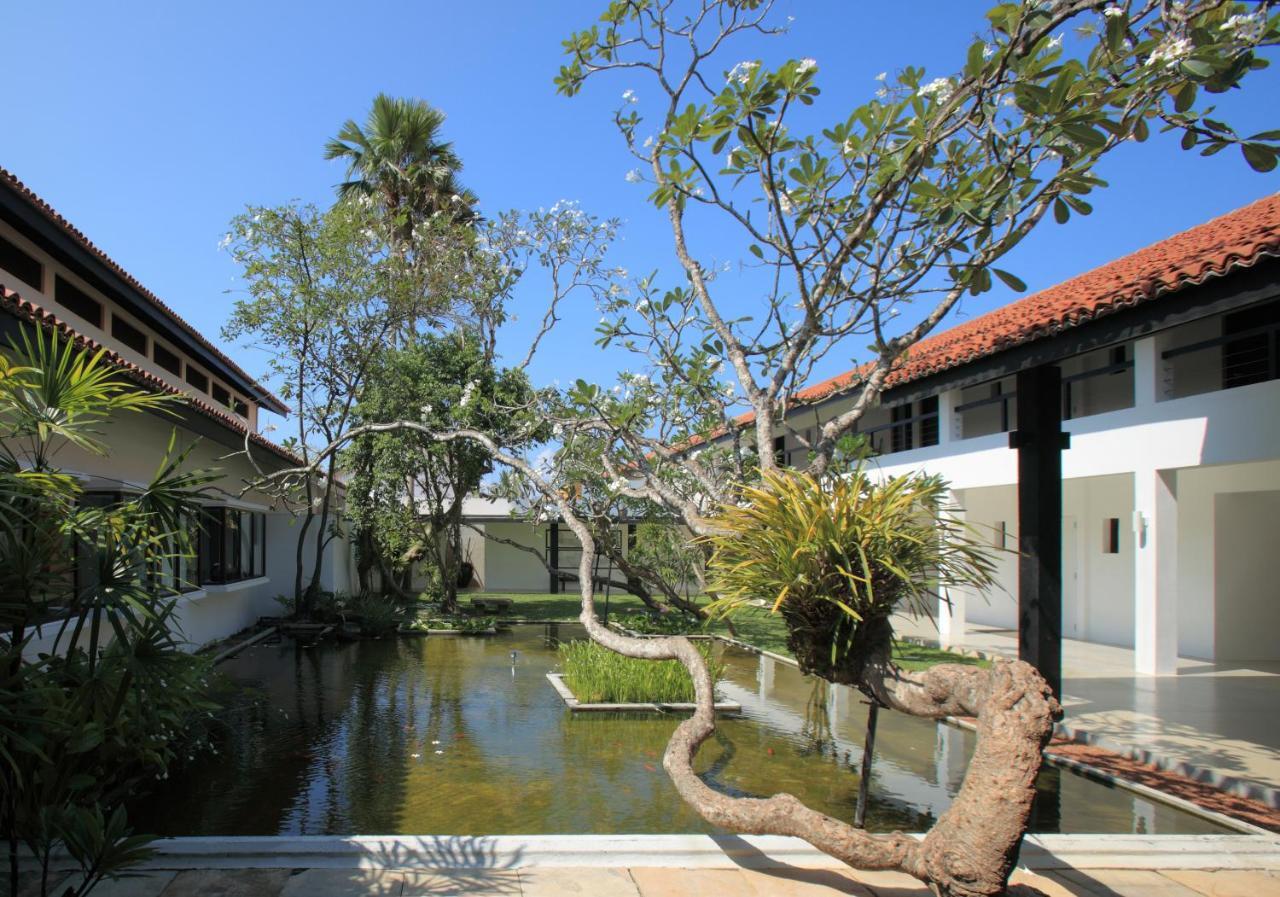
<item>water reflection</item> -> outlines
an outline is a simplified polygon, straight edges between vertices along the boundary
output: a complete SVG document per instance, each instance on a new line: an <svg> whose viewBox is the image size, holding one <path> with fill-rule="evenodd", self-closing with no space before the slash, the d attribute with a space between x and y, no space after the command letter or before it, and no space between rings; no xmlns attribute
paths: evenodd
<svg viewBox="0 0 1280 897"><path fill-rule="evenodd" d="M661 768L660 756L679 717L642 714L571 714L546 680L561 639L583 637L578 625L539 623L488 638L436 637L303 646L289 640L252 647L219 668L243 688L228 718L224 751L171 780L166 790L133 809L140 827L159 834L439 834L716 832L681 802ZM723 717L717 736L701 750L696 767L710 785L728 794L763 796L787 790L822 812L851 821L856 808L866 708L856 691L809 679L771 658L726 649L722 696L744 706L742 717ZM973 739L966 732L886 712L881 714L866 826L873 831L925 829L946 809L962 778ZM1033 827L1037 831L1200 832L1216 830L1197 819L1069 774L1048 769L1041 777Z"/></svg>

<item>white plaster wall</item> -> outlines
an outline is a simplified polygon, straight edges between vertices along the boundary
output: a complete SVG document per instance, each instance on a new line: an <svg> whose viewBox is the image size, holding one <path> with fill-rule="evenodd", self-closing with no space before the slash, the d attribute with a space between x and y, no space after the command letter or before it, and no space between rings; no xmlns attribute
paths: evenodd
<svg viewBox="0 0 1280 897"><path fill-rule="evenodd" d="M505 544L489 541L485 547L484 579L486 590L490 592L527 592L546 593L549 589L549 574L537 557L530 553ZM487 531L495 536L512 540L541 551L545 550L545 528L522 520L486 522Z"/></svg>
<svg viewBox="0 0 1280 897"><path fill-rule="evenodd" d="M1064 517L1075 526L1064 525L1064 541L1075 538L1075 546L1064 546L1064 636L1126 647L1134 645L1134 586L1133 479L1131 475L1112 475L1070 481L1064 484ZM1106 530L1108 518L1119 519L1119 552L1114 554L1104 552ZM1076 560L1074 577L1068 567L1068 557Z"/></svg>
<svg viewBox="0 0 1280 897"><path fill-rule="evenodd" d="M1232 493L1270 492L1280 489L1280 460L1258 463L1180 470L1177 476L1179 542L1177 559L1179 655L1210 659L1216 659L1218 618L1215 609L1217 588L1216 571L1221 562L1215 556L1219 546L1230 552L1230 544L1221 544L1216 535L1218 513L1216 496ZM1255 578L1254 586L1261 593L1274 588L1275 517L1262 522L1257 531L1258 536L1270 538L1272 563ZM1268 633L1274 640L1275 628Z"/></svg>
<svg viewBox="0 0 1280 897"><path fill-rule="evenodd" d="M966 601L966 615L969 622L1009 629L1017 627L1017 529L1016 490L1012 485L965 490L958 500L967 524L971 525L981 537L989 538L993 545L993 560L996 566L997 586L982 593L969 595ZM996 550L994 529L1001 520L1006 525L1006 551Z"/></svg>
<svg viewBox="0 0 1280 897"><path fill-rule="evenodd" d="M116 415L101 426L101 439L110 450L103 457L68 445L58 453L57 462L64 470L85 476L88 488L107 488L114 482L143 485L153 477L162 460L171 432L178 431L177 447L193 446L186 468L215 468L224 474L209 500L267 512L266 557L265 577L224 586L213 585L181 597L176 615L187 643L193 650L208 642L230 635L253 623L260 616L280 613L281 609L272 597L293 592L298 526L287 512L273 508L270 497L253 491L241 496L242 483L256 476L256 470L242 457L226 458L232 450L182 429L178 421L143 412ZM330 543L322 576L323 587L333 590L350 590L353 573L348 542L344 539ZM276 469L284 462L260 449L255 450L264 469ZM46 628L45 635L31 646L31 653L46 649L52 642L53 631ZM306 548L307 576L314 556L313 540L309 536Z"/></svg>
<svg viewBox="0 0 1280 897"><path fill-rule="evenodd" d="M1280 659L1280 584L1274 574L1277 542L1274 527L1280 516L1280 491L1217 493L1214 506L1215 518L1215 659L1225 661Z"/></svg>

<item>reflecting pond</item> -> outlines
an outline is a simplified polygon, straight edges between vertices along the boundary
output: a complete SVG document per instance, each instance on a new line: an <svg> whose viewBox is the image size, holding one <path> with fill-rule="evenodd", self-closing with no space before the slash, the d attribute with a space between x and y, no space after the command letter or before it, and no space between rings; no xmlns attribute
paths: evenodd
<svg viewBox="0 0 1280 897"><path fill-rule="evenodd" d="M585 636L577 624L518 625L491 637L432 636L307 646L290 638L253 646L217 668L239 687L223 716L221 750L178 774L130 813L138 829L161 835L658 833L716 831L681 802L660 766L661 752L679 717L668 715L571 713L545 677L555 666L557 641ZM858 693L804 677L790 665L721 645L726 671L719 692L744 707L741 716L725 716L698 758L698 768L710 786L729 794L763 796L787 790L826 814L851 821L856 809L865 708ZM888 712L881 714L866 825L873 831L926 829L957 793L974 737L961 730ZM1181 811L1055 768L1043 770L1031 829L1042 832L1206 833L1224 830Z"/></svg>

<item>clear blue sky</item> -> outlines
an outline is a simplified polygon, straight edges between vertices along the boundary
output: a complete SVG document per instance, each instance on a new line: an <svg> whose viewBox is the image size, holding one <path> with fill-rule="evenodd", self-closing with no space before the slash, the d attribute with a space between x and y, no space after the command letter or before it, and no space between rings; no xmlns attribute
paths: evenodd
<svg viewBox="0 0 1280 897"><path fill-rule="evenodd" d="M238 271L217 245L228 221L247 203L278 203L294 198L327 203L343 169L321 159L321 147L347 117L362 118L377 91L422 97L448 114L446 130L466 164L464 180L480 197L486 213L577 199L590 211L627 221L615 262L636 271L670 267L673 258L663 216L644 202L645 188L624 183L632 163L608 119L625 87L644 87L620 77L601 79L572 101L555 95L551 81L561 59L560 40L598 15L604 0L477 0L469 2L370 2L70 3L6 3L4 112L7 127L0 160L205 334L218 340ZM1114 186L1095 197L1096 214L1063 227L1044 225L1005 266L1019 273L1034 291L1278 189L1277 176L1254 174L1232 150L1208 159L1181 152L1168 137L1120 150L1100 171ZM779 13L796 15L789 36L728 52L724 68L741 58L815 57L821 66L822 108L831 122L876 89L875 74L914 63L941 75L957 69L988 4L971 2L856 3L845 0L779 1ZM595 309L579 306L531 371L540 383L594 374L606 380L615 363L591 347ZM1220 106L1224 117L1247 133L1279 127L1280 70L1267 70ZM503 335L517 358L541 309L527 290L520 322ZM1013 297L996 290L961 309L964 315L980 313ZM263 368L253 351L227 347L251 372ZM848 368L848 355L829 359L824 375Z"/></svg>

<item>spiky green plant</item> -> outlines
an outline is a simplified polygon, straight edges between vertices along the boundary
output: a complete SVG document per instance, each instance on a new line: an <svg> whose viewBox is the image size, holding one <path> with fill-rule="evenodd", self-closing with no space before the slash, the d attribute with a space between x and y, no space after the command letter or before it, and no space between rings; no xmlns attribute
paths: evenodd
<svg viewBox="0 0 1280 897"><path fill-rule="evenodd" d="M694 701L693 686L687 670L676 660L657 661L627 657L588 641L573 641L559 645L559 653L565 683L580 702L587 703L690 703ZM723 674L723 664L716 659L711 644L698 645L706 660L714 682Z"/></svg>
<svg viewBox="0 0 1280 897"><path fill-rule="evenodd" d="M715 618L763 605L785 618L789 646L804 670L838 682L857 685L862 667L872 656L888 659L892 637L891 616L897 612L932 615L939 589L950 586L986 587L993 583L993 564L987 547L947 506L948 485L938 477L915 474L876 480L861 466L847 473L821 478L806 474L768 473L760 484L741 489L739 503L724 507L718 521L720 532L708 538L713 550L709 566L709 590L718 597L707 609Z"/></svg>

